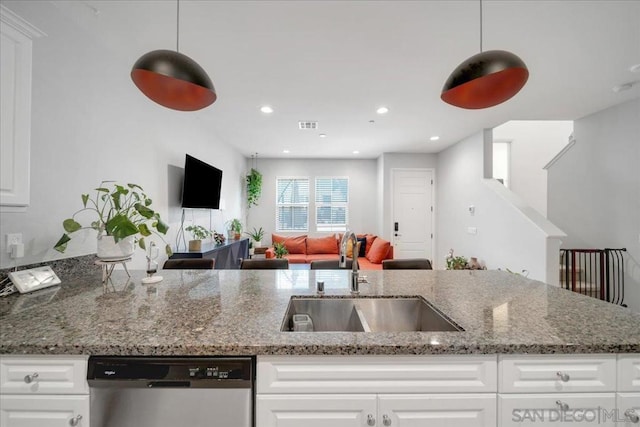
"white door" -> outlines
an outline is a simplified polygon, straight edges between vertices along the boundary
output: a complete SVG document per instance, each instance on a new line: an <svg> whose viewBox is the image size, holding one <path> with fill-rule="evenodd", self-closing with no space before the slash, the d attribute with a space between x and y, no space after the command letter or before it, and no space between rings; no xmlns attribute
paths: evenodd
<svg viewBox="0 0 640 427"><path fill-rule="evenodd" d="M490 426L495 427L497 421L496 394L455 394L443 395L429 394L405 395L399 394L379 395L379 425L402 427L485 427Z"/></svg>
<svg viewBox="0 0 640 427"><path fill-rule="evenodd" d="M256 427L361 427L375 424L376 408L376 395L325 395L313 394L311 395L258 395L256 405Z"/></svg>
<svg viewBox="0 0 640 427"><path fill-rule="evenodd" d="M392 229L394 252L394 258L400 259L405 258L427 258L433 262L433 250L432 246L433 238L433 170L427 169L392 169Z"/></svg>
<svg viewBox="0 0 640 427"><path fill-rule="evenodd" d="M90 399L89 395L0 395L0 426L5 427L67 427L71 426L84 427L89 426L89 411Z"/></svg>

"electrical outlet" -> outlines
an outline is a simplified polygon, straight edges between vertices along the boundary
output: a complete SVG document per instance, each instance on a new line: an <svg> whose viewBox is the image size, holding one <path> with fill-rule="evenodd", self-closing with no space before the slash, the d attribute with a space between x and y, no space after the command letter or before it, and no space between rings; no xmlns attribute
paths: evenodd
<svg viewBox="0 0 640 427"><path fill-rule="evenodd" d="M12 249L12 245L17 245L22 243L22 233L8 233L10 234L6 234L6 251L7 253L11 253Z"/></svg>

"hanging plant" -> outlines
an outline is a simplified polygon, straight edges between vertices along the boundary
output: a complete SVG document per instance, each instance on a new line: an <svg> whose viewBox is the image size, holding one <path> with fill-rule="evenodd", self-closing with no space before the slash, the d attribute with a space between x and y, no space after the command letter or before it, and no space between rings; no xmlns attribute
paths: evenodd
<svg viewBox="0 0 640 427"><path fill-rule="evenodd" d="M246 177L247 185L247 197L248 207L259 204L257 203L261 195L262 181L262 174L253 167L250 172Z"/></svg>

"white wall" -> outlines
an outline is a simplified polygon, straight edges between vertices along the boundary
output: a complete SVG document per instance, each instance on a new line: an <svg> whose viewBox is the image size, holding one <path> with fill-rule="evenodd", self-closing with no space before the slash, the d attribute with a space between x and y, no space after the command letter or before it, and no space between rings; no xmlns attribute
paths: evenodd
<svg viewBox="0 0 640 427"><path fill-rule="evenodd" d="M547 174L543 167L567 144L569 136L573 130L573 121L517 121L510 121L493 129L493 135L494 141L510 141L511 172L509 188L545 217L547 213Z"/></svg>
<svg viewBox="0 0 640 427"><path fill-rule="evenodd" d="M382 228L382 232L381 236L387 240L393 241L393 220L391 216L391 195L392 191L391 182L391 170L395 168L415 168L436 169L437 161L437 156L433 154L407 153L384 153L381 157L382 165L382 193L383 197L382 204L382 216L381 220Z"/></svg>
<svg viewBox="0 0 640 427"><path fill-rule="evenodd" d="M489 269L508 269L515 272L528 271L531 278L548 282L557 281L557 247L555 253L555 278L549 268L554 268L548 261L549 236L562 235L561 231L549 224L538 214L527 207L524 202L495 180L483 178L491 172L491 131L485 131L473 135L438 154L438 169L436 174L438 187L436 208L437 214L437 255L435 259L437 268L445 268L444 258L450 249L454 249L454 254L468 257L476 257ZM468 227L474 227L478 234L468 234ZM469 212L470 205L476 209L473 215Z"/></svg>
<svg viewBox="0 0 640 427"><path fill-rule="evenodd" d="M640 312L640 98L610 108L575 121L574 132L576 143L548 169L549 200L548 217L568 234L563 244L564 248L627 248L625 284L626 303L633 309Z"/></svg>
<svg viewBox="0 0 640 427"><path fill-rule="evenodd" d="M155 104L139 92L129 77L131 67L137 58L120 58L66 19L51 2L7 2L7 6L49 35L34 41L33 68L31 159L31 204L25 213L3 213L0 225L0 267L5 268L15 265L6 255L4 234L17 232L22 233L25 244L25 257L17 261L21 265L95 253L96 241L94 232L77 232L64 255L51 249L63 231L61 222L82 207L80 194L89 192L103 180L108 179L141 184L153 200L153 206L171 226L167 241L173 244L180 217L179 201L180 170L184 165L184 154L189 153L223 170L223 191L228 217L241 216L243 181L246 158L215 137L215 104L201 112L189 113L173 111ZM133 263L134 268L142 268L144 255L139 249ZM209 225L209 212L194 215L204 225ZM213 216L213 223L223 222L217 211Z"/></svg>
<svg viewBox="0 0 640 427"><path fill-rule="evenodd" d="M315 196L315 177L338 176L349 176L349 227L357 233L370 233L377 234L378 212L377 189L377 160L337 160L315 159L259 159L257 168L263 175L262 195L257 206L253 206L248 210L247 221L248 229L263 227L265 234L264 244L271 243L271 233L275 232L276 186L276 176L295 176L308 177L310 181L310 200L313 201ZM309 218L310 231L303 234L314 235L325 235L330 233L315 232L315 212L313 208L313 203L310 203ZM284 235L299 235L303 232L278 232ZM250 159L246 164L247 171L251 166Z"/></svg>

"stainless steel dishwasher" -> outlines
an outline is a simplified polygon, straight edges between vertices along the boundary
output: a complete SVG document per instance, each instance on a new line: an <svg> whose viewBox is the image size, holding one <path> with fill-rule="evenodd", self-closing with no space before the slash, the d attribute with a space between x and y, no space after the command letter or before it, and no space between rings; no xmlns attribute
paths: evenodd
<svg viewBox="0 0 640 427"><path fill-rule="evenodd" d="M178 426L201 427L251 427L254 423L254 397L255 363L252 357L186 357L182 358L166 357L89 357L87 377L91 393L90 423L91 427L174 427Z"/></svg>

